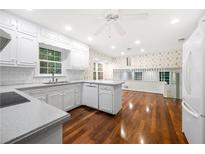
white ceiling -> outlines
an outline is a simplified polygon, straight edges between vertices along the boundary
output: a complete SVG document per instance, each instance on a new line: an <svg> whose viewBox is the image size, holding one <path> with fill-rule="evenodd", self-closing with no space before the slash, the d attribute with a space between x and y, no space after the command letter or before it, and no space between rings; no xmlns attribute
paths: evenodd
<svg viewBox="0 0 205 154"><path fill-rule="evenodd" d="M108 38L108 29L107 29L97 36L94 36L94 34L104 21L104 16L110 10L55 10L34 10L30 11L26 10L7 10L10 12L29 20L47 27L75 39L85 43L97 50L106 54L114 57L121 56L121 52L125 52L125 55L130 55L139 54L141 48L145 49L145 52L155 52L172 50L181 49L183 45L177 39L183 38L187 38L195 28L198 21L204 12L204 10L119 10L120 22L123 27L126 31L126 35L122 37L117 32L115 28L111 28L111 38ZM133 14L141 13L145 12L149 15L145 18L141 18ZM173 25L169 22L175 18L181 19L179 23ZM72 31L66 31L65 28L66 25L72 26ZM141 44L137 46L134 42L137 40L141 40ZM88 37L92 37L94 41L90 42L88 41ZM117 47L115 49L111 49L112 44ZM131 50L127 52L127 48L131 48ZM115 12L117 10L112 10Z"/></svg>

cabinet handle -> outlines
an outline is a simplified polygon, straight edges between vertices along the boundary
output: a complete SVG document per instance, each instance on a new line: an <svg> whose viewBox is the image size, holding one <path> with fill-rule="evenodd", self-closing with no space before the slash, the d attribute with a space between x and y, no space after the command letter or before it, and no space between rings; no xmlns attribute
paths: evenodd
<svg viewBox="0 0 205 154"><path fill-rule="evenodd" d="M95 87L96 88L98 86L86 85L86 87Z"/></svg>

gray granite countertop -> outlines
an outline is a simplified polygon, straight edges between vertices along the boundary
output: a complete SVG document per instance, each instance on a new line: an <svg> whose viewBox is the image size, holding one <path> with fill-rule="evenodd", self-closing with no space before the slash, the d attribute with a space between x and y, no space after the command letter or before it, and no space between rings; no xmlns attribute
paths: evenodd
<svg viewBox="0 0 205 154"><path fill-rule="evenodd" d="M90 83L97 84L108 85L113 86L120 85L124 83L124 81L120 81L108 80L79 80L75 81L69 81L65 83L49 84L45 84L41 83L37 84L31 84L17 85L1 86L0 87L0 92L10 91L11 89L15 89L24 90L32 88L32 89L35 88L53 87L56 86L69 85L73 84Z"/></svg>
<svg viewBox="0 0 205 154"><path fill-rule="evenodd" d="M25 85L20 85L16 86L0 86L0 91L2 92L13 91L25 97L31 101L29 102L2 108L0 108L0 143L17 143L17 142L22 140L31 135L36 134L40 131L49 127L51 127L57 124L61 124L66 121L70 118L70 114L45 103L40 102L39 100L20 91L14 88L17 87L28 87Z"/></svg>

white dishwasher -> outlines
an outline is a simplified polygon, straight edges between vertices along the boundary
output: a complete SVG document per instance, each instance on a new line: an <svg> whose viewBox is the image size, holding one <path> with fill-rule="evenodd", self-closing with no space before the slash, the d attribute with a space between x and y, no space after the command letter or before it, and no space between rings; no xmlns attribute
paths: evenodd
<svg viewBox="0 0 205 154"><path fill-rule="evenodd" d="M88 83L84 83L83 88L83 101L82 99L83 105L84 105L97 109L98 109L98 99L99 101L98 94L98 84Z"/></svg>

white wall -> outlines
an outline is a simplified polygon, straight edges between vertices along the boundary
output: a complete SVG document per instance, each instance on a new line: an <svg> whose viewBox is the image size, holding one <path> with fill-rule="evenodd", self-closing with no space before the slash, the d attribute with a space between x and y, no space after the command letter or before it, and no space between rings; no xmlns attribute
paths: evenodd
<svg viewBox="0 0 205 154"><path fill-rule="evenodd" d="M166 89L165 82L159 82L143 81L129 80L127 81L126 81L124 85L123 84L124 89L133 90L135 91L148 92L162 94L165 98L166 96Z"/></svg>

